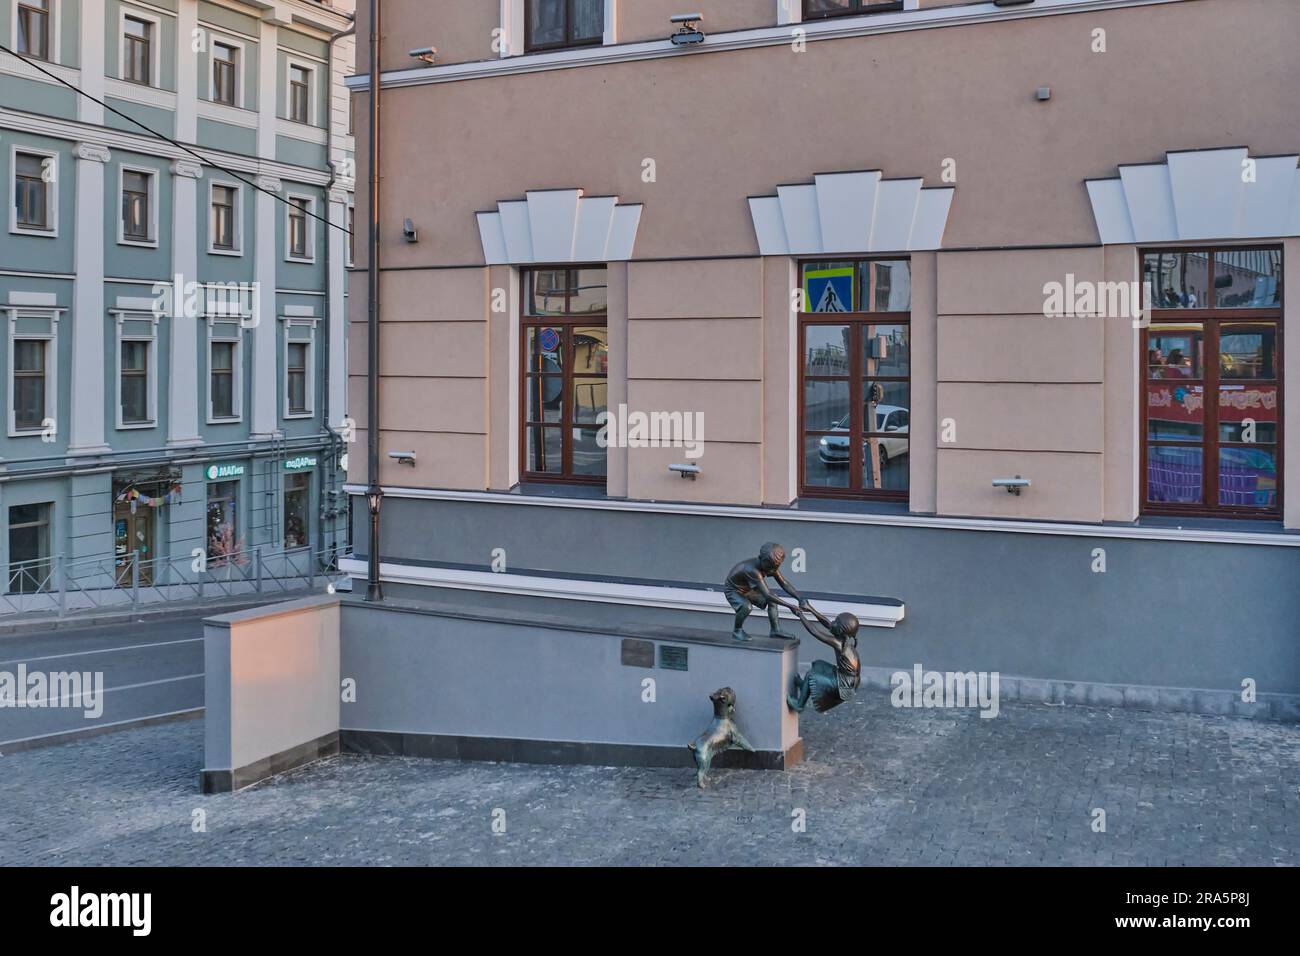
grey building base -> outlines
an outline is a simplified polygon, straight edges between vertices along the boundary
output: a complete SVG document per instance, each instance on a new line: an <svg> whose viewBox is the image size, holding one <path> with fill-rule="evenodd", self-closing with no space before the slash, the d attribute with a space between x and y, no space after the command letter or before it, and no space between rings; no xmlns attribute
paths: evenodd
<svg viewBox="0 0 1300 956"><path fill-rule="evenodd" d="M1252 704L1242 701L1240 694L1228 690L1178 688L1044 679L999 675L999 699L1056 705L1076 705L1151 711L1193 713L1206 715L1247 717L1300 723L1300 695L1260 693ZM893 691L892 675L901 672L912 674L911 667L864 667L862 671L862 687L886 691Z"/></svg>
<svg viewBox="0 0 1300 956"><path fill-rule="evenodd" d="M352 730L342 730L340 737L341 751L346 754L560 765L583 765L615 767L695 768L693 756L686 747L586 742L565 742ZM760 751L753 753L731 750L713 759L712 767L727 769L785 770L803 761L803 743L801 739L785 751Z"/></svg>
<svg viewBox="0 0 1300 956"><path fill-rule="evenodd" d="M201 793L206 794L227 793L237 791L277 775L327 757L340 754L340 736L337 731L316 739L234 770L206 769L201 771L200 779Z"/></svg>

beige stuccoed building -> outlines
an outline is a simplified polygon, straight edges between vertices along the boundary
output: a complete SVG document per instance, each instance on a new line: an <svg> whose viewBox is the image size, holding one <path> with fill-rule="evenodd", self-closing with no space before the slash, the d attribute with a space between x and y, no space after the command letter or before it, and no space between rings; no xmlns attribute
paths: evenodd
<svg viewBox="0 0 1300 956"><path fill-rule="evenodd" d="M1066 700L1297 713L1300 677L1293 636L1300 605L1300 429L1288 430L1287 396L1300 394L1299 305L1300 229L1298 6L1288 0L1037 0L1022 3L838 0L695 0L701 42L673 43L685 5L657 0L383 0L383 246L380 409L384 577L388 594L608 620L729 626L718 590L725 569L769 539L785 543L798 586L871 618L862 645L867 666L1002 671L1004 692ZM348 473L356 496L367 482L365 243L360 241L351 310L349 414L359 423ZM367 135L367 3L358 11L357 137ZM357 497L358 541L364 541L365 499ZM431 66L407 52L436 46Z"/></svg>

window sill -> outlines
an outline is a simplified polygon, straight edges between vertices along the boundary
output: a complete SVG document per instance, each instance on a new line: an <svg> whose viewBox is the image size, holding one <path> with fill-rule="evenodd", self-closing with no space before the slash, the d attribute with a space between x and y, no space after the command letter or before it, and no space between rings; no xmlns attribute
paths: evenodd
<svg viewBox="0 0 1300 956"><path fill-rule="evenodd" d="M1158 515L1143 515L1129 526L1138 528L1161 529L1172 529L1194 531L1228 531L1244 533L1286 534L1295 534L1300 532L1284 528L1282 519L1273 516L1261 517L1221 517Z"/></svg>
<svg viewBox="0 0 1300 956"><path fill-rule="evenodd" d="M608 497L606 483L576 483L562 482L521 481L512 492L523 496L569 498L603 499Z"/></svg>
<svg viewBox="0 0 1300 956"><path fill-rule="evenodd" d="M314 411L305 411L282 415L284 420L304 420L314 418Z"/></svg>
<svg viewBox="0 0 1300 956"><path fill-rule="evenodd" d="M159 245L158 240L135 240L123 238L118 240L119 245L131 247L157 249Z"/></svg>
<svg viewBox="0 0 1300 956"><path fill-rule="evenodd" d="M9 231L12 235L52 239L58 239L58 234L57 229L24 228L19 226L12 226Z"/></svg>
<svg viewBox="0 0 1300 956"><path fill-rule="evenodd" d="M788 510L833 513L906 516L912 514L909 502L901 500L885 500L831 497L801 496L792 503Z"/></svg>
<svg viewBox="0 0 1300 956"><path fill-rule="evenodd" d="M209 247L208 254L219 256L240 258L244 257L242 249L225 249Z"/></svg>
<svg viewBox="0 0 1300 956"><path fill-rule="evenodd" d="M215 418L211 417L207 418L206 423L209 425L230 425L242 423L242 416L238 417L224 418Z"/></svg>
<svg viewBox="0 0 1300 956"><path fill-rule="evenodd" d="M291 264L314 265L316 261L315 257L309 258L302 258L290 256L286 256L284 260L286 263Z"/></svg>
<svg viewBox="0 0 1300 956"><path fill-rule="evenodd" d="M46 432L45 428L36 428L34 429L10 429L8 433L8 437L13 438L28 438L30 437L41 438L45 436Z"/></svg>
<svg viewBox="0 0 1300 956"><path fill-rule="evenodd" d="M157 427L157 421L148 421L144 422L119 422L116 426L116 430L122 431L131 430L143 430L152 429Z"/></svg>

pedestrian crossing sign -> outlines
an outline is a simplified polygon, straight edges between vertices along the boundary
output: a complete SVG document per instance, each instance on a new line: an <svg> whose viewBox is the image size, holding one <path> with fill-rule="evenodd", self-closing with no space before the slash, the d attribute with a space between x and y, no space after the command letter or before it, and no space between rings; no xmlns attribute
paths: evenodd
<svg viewBox="0 0 1300 956"><path fill-rule="evenodd" d="M845 313L853 311L853 294L854 268L850 266L818 270L809 270L804 272L804 281L805 311L813 313Z"/></svg>

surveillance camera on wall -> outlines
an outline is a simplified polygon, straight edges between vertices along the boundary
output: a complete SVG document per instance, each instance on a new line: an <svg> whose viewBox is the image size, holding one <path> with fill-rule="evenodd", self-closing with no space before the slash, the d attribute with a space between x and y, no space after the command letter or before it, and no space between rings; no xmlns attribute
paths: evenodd
<svg viewBox="0 0 1300 956"><path fill-rule="evenodd" d="M395 460L400 464L414 466L416 463L416 453L413 451L388 451L388 457Z"/></svg>
<svg viewBox="0 0 1300 956"><path fill-rule="evenodd" d="M684 479L695 480L701 473L699 466L688 464L669 464L669 470L678 473L680 477Z"/></svg>
<svg viewBox="0 0 1300 956"><path fill-rule="evenodd" d="M1023 489L1030 488L1031 481L1018 475L1013 478L1008 478L994 479L992 483L994 488L1003 488L1009 493L1016 496L1020 495Z"/></svg>
<svg viewBox="0 0 1300 956"><path fill-rule="evenodd" d="M699 44L705 40L705 34L696 26L703 18L702 13L675 14L669 18L672 23L680 25L680 29L669 38L672 43L678 46Z"/></svg>
<svg viewBox="0 0 1300 956"><path fill-rule="evenodd" d="M403 237L409 243L414 243L418 242L418 231L415 226L412 219L406 217L403 222Z"/></svg>
<svg viewBox="0 0 1300 956"><path fill-rule="evenodd" d="M435 47L431 46L412 50L408 54L411 58L419 60L428 65L433 65L434 63L437 51Z"/></svg>

